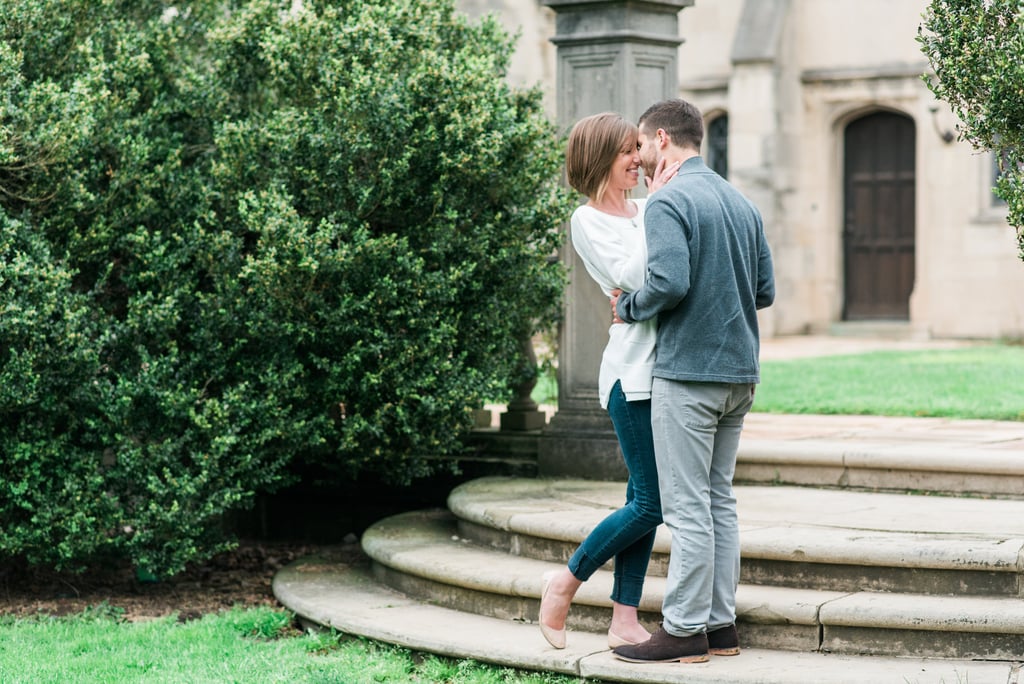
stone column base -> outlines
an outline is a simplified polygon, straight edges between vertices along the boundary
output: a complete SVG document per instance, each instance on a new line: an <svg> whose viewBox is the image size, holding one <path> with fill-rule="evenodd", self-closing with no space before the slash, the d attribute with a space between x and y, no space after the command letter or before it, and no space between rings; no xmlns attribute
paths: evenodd
<svg viewBox="0 0 1024 684"><path fill-rule="evenodd" d="M626 481L628 475L610 419L605 411L575 411L559 410L542 434L538 446L538 475L542 477L575 477L583 479L614 481Z"/></svg>

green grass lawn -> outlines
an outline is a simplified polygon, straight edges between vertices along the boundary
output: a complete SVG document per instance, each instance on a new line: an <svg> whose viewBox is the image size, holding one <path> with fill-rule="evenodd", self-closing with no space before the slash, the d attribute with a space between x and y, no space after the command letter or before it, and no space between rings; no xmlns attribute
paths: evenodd
<svg viewBox="0 0 1024 684"><path fill-rule="evenodd" d="M7 684L201 684L212 683L429 684L571 684L578 680L554 674L533 673L416 653L389 645L327 633L303 634L291 628L293 617L288 611L265 609L232 610L181 624L172 618L136 623L118 621L116 609L101 607L69 618L0 619L0 682Z"/></svg>
<svg viewBox="0 0 1024 684"><path fill-rule="evenodd" d="M755 404L755 411L778 413L856 414L900 416L927 416L972 419L1024 420L1024 346L1004 345L988 345L946 350L904 351L879 351L864 354L763 362L761 380Z"/></svg>
<svg viewBox="0 0 1024 684"><path fill-rule="evenodd" d="M537 382L530 397L539 404L557 405L558 392L556 375L554 369L550 369L539 374L537 378Z"/></svg>
<svg viewBox="0 0 1024 684"><path fill-rule="evenodd" d="M1024 345L992 345L944 350L900 351L879 351L862 354L764 361L754 409L759 412L951 417L971 419L1024 420ZM557 404L557 383L552 373L540 376L532 396L537 403Z"/></svg>

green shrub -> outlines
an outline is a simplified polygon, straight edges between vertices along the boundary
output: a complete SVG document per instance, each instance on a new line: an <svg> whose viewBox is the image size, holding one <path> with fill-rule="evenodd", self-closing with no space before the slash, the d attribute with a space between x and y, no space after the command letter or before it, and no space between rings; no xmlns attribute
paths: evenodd
<svg viewBox="0 0 1024 684"><path fill-rule="evenodd" d="M104 446L105 418L100 411L102 393L99 383L99 344L90 314L88 298L72 291L72 274L52 259L44 239L24 223L0 214L0 354L0 460L2 476L0 495L0 549L19 552L33 562L91 554L112 543L107 530L116 516L117 503L107 495L104 473Z"/></svg>
<svg viewBox="0 0 1024 684"><path fill-rule="evenodd" d="M1 44L0 194L7 263L24 251L25 277L2 280L4 306L50 306L45 325L25 322L0 357L1 376L26 394L4 405L0 553L65 567L105 554L126 555L147 571L164 575L225 548L221 517L308 470L342 480L368 471L399 484L427 475L460 447L474 410L489 398L507 396L520 338L550 323L558 311L563 272L546 259L556 248L569 197L557 183L561 144L542 113L539 91L511 91L503 79L511 43L492 19L472 26L445 0L379 0L309 3L294 11L291 2L180 3L172 13L159 2L16 0L0 7ZM18 416L29 409L37 414L31 428ZM28 371L39 389L30 403Z"/></svg>

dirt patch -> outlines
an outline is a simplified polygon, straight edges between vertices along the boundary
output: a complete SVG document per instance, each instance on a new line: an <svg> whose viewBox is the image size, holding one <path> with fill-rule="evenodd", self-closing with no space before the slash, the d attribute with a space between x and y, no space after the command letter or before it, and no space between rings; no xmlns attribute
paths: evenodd
<svg viewBox="0 0 1024 684"><path fill-rule="evenodd" d="M174 578L157 582L141 582L131 567L111 568L78 574L49 572L31 568L0 567L0 614L22 616L41 614L58 616L78 613L90 607L105 604L122 611L126 620L136 621L176 614L183 621L222 611L234 606L251 607L263 606L282 607L272 594L272 578L278 570L298 559L310 555L329 556L332 563L362 563L366 560L357 542L329 546L284 542L261 542L245 541L235 549L190 567Z"/></svg>

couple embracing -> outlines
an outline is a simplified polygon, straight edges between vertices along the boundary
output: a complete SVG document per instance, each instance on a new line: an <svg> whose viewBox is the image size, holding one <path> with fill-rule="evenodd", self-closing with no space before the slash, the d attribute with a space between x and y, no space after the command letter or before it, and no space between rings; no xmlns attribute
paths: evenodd
<svg viewBox="0 0 1024 684"><path fill-rule="evenodd" d="M740 434L759 379L759 337L756 311L772 304L774 297L773 265L760 214L747 198L705 165L700 155L704 126L700 110L681 99L651 105L635 126L615 113L602 113L580 120L571 130L566 155L567 181L589 200L574 212L571 222L571 240L587 271L610 299L612 322L599 373L599 396L612 421L629 474L625 505L599 523L571 557L566 568L544 575L539 622L543 635L554 648L566 647L565 623L575 591L601 566L614 556L613 612L607 640L617 658L632 662L705 662L710 654L733 655L740 653L734 604L740 565L738 521L732 483ZM672 535L662 626L652 635L639 623L637 613L656 528L663 521ZM650 195L647 199L629 199L629 191L638 184L642 166Z"/></svg>

